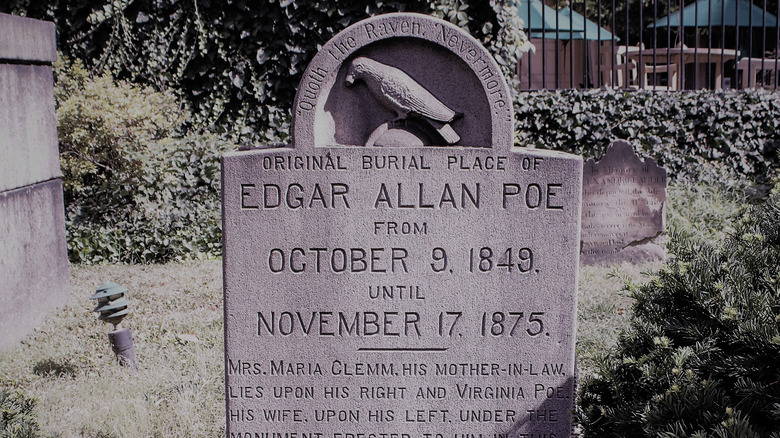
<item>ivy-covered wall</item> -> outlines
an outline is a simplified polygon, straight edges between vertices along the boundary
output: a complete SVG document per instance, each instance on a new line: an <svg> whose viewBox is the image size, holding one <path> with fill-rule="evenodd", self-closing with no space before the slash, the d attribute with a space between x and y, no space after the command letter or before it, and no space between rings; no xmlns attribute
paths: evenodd
<svg viewBox="0 0 780 438"><path fill-rule="evenodd" d="M70 258L82 262L148 262L215 256L221 252L219 222L212 210L219 200L218 156L239 143L283 143L289 136L289 111L298 82L310 59L324 42L346 26L373 14L398 10L427 12L463 26L484 42L509 77L524 40L519 20L509 1L445 0L411 0L384 2L269 0L262 1L234 0L229 2L162 0L12 0L0 3L0 10L56 21L60 49L75 65L57 74L58 120L65 181ZM779 169L780 94L762 91L630 92L607 90L522 93L515 98L517 145L561 150L598 158L613 139L625 139L666 168L673 179L696 179L724 185L764 184ZM182 169L180 179L166 170L172 168Z"/></svg>
<svg viewBox="0 0 780 438"><path fill-rule="evenodd" d="M85 72L77 64L57 68L58 122L65 177L68 246L70 261L85 263L118 262L156 262L218 256L221 252L219 213L219 155L237 145L214 136L190 134L180 139L168 136L180 119L170 117L171 100L142 87L121 81L117 85L103 77L85 78ZM778 124L780 120L780 94L759 91L741 92L654 93L599 91L520 94L516 99L517 127L515 135L520 145L567 151L600 158L610 141L621 137L632 142L644 156L651 156L668 169L672 180L708 181L719 186L746 186L764 183L780 169ZM274 136L288 136L284 126L277 126ZM125 109L118 112L111 105L121 101Z"/></svg>

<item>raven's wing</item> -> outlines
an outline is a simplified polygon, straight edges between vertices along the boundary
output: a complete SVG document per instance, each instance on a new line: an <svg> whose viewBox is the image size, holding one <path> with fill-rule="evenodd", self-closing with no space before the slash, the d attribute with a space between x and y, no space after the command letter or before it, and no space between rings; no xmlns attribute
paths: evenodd
<svg viewBox="0 0 780 438"><path fill-rule="evenodd" d="M381 81L381 89L383 94L390 100L398 106L407 111L414 112L424 117L434 120L447 123L452 121L456 113L441 102L422 86L399 69L391 68L396 71L388 71Z"/></svg>

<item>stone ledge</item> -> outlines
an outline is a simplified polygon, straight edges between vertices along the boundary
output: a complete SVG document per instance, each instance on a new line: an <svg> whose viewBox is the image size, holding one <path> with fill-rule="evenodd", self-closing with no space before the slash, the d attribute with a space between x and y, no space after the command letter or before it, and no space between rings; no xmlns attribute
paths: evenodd
<svg viewBox="0 0 780 438"><path fill-rule="evenodd" d="M56 40L56 34L54 22L44 21L23 17L0 13L0 60L23 61L34 63L51 63L57 61Z"/></svg>

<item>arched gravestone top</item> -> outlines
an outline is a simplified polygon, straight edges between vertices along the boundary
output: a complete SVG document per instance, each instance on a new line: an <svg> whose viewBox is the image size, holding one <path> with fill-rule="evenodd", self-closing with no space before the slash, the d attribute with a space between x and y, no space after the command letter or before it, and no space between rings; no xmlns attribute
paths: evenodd
<svg viewBox="0 0 780 438"><path fill-rule="evenodd" d="M293 108L293 143L297 149L340 145L379 146L443 146L500 147L505 151L511 147L513 138L513 112L510 92L498 65L487 50L474 38L450 23L425 15L410 13L395 13L370 18L350 26L331 39L312 60L299 85Z"/></svg>

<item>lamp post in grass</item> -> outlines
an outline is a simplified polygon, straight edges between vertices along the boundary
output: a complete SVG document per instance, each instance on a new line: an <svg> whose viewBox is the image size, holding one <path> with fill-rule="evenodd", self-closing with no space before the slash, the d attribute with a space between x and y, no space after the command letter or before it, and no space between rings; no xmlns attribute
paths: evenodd
<svg viewBox="0 0 780 438"><path fill-rule="evenodd" d="M129 290L125 287L112 282L106 282L100 285L91 299L97 301L97 305L94 311L100 314L98 318L103 321L113 325L113 331L108 334L109 341L116 356L122 366L129 366L134 369L137 369L136 361L133 344L132 335L129 329L119 327L122 320L129 312L128 306L130 301L123 295Z"/></svg>

